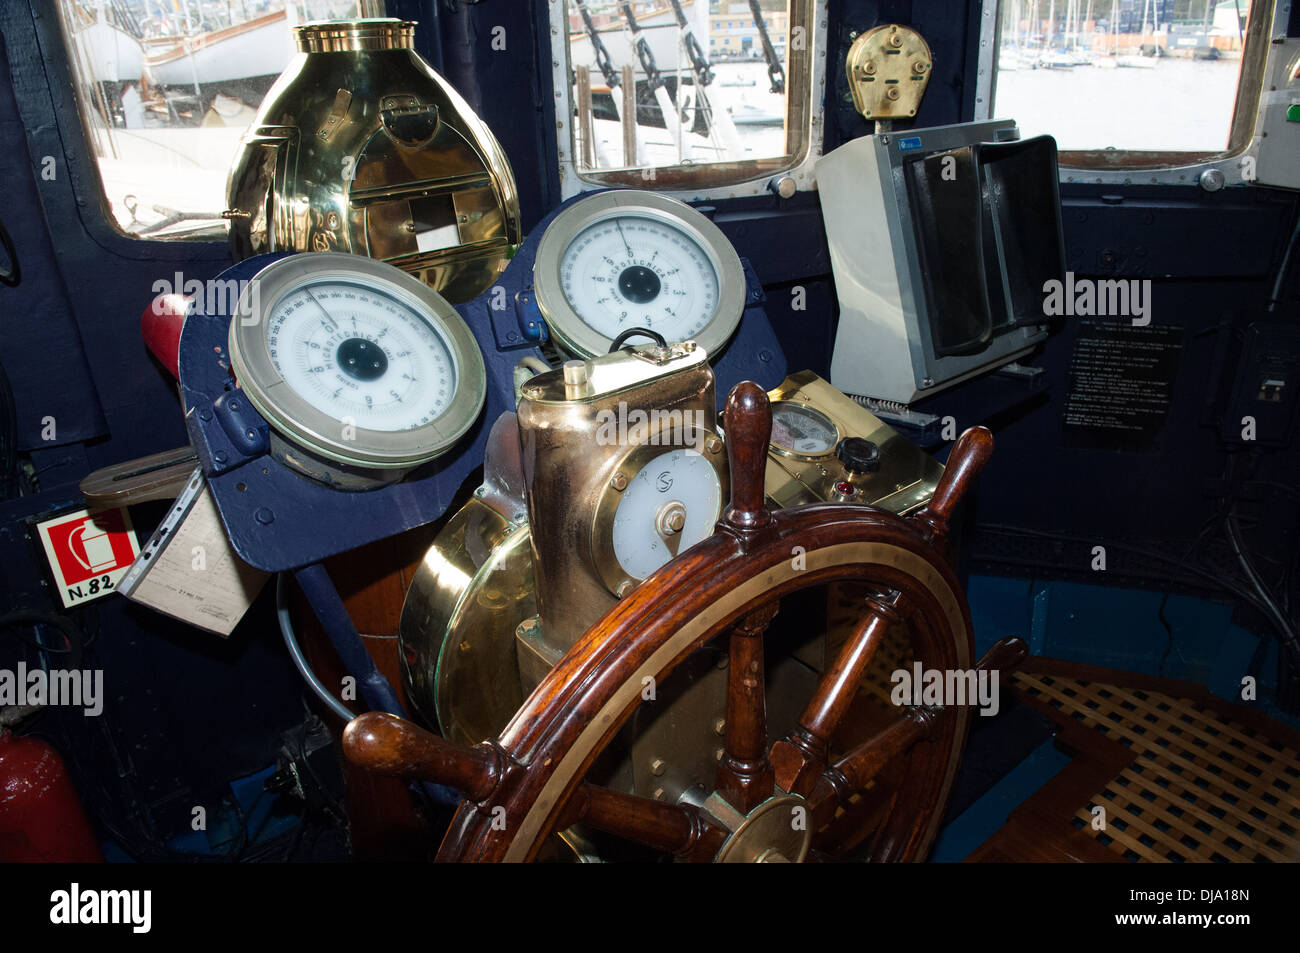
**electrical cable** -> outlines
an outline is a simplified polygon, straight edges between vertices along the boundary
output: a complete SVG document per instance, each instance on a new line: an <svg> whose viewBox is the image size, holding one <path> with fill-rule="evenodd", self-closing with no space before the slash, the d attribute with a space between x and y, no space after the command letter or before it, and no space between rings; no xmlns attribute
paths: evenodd
<svg viewBox="0 0 1300 953"><path fill-rule="evenodd" d="M534 375L548 372L553 369L549 364L540 358L530 355L526 355L518 361L518 365L533 371Z"/></svg>
<svg viewBox="0 0 1300 953"><path fill-rule="evenodd" d="M659 347L667 347L667 341L661 334L652 330L638 327L633 327L625 330L614 339L607 353L613 353L620 349L628 339L639 335L651 338Z"/></svg>
<svg viewBox="0 0 1300 953"><path fill-rule="evenodd" d="M277 576L276 591L276 611L282 635L291 658L299 673L313 691L332 711L347 723L357 716L326 688L311 668L302 652L293 628L288 605L286 575L282 573Z"/></svg>
<svg viewBox="0 0 1300 953"><path fill-rule="evenodd" d="M1172 626L1166 614L1170 593L1166 592L1163 597L1157 611L1157 618L1165 629L1167 634L1167 641L1165 649L1161 657L1157 671L1158 675L1164 677L1166 663L1175 646L1175 634Z"/></svg>
<svg viewBox="0 0 1300 953"><path fill-rule="evenodd" d="M1296 225L1289 239L1281 261L1279 264L1277 276L1270 294L1267 308L1269 312L1275 311L1282 295L1285 279L1290 270L1290 264L1294 250L1300 237L1300 215L1298 215Z"/></svg>
<svg viewBox="0 0 1300 953"><path fill-rule="evenodd" d="M1235 515L1235 511L1230 510L1224 521L1228 539L1234 554L1245 575L1262 602L1268 614L1284 637L1282 641L1294 660L1300 664L1300 644L1297 643L1295 630L1286 616L1280 609L1255 568L1246 550Z"/></svg>

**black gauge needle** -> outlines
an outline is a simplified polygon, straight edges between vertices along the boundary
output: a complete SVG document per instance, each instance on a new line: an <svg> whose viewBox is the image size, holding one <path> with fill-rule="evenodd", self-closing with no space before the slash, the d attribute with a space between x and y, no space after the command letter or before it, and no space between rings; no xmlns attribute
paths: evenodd
<svg viewBox="0 0 1300 953"><path fill-rule="evenodd" d="M337 330L337 323L323 306L315 297L310 288L303 288L308 296L322 313L328 323L329 328L332 330Z"/></svg>
<svg viewBox="0 0 1300 953"><path fill-rule="evenodd" d="M633 259L633 253L629 243L624 234L620 221L617 218L615 221L616 227L624 243L629 260Z"/></svg>

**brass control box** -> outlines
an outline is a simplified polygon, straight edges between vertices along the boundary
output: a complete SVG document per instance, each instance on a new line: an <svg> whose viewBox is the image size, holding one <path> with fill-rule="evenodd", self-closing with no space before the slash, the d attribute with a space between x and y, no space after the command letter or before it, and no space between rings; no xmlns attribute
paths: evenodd
<svg viewBox="0 0 1300 953"><path fill-rule="evenodd" d="M561 369L538 375L523 387L518 408L519 433L537 592L538 618L524 621L518 632L520 672L526 684L533 683L625 593L679 553L710 535L729 495L726 457L715 421L715 383L705 350L691 342L631 347L593 359L568 361Z"/></svg>
<svg viewBox="0 0 1300 953"><path fill-rule="evenodd" d="M944 467L857 403L810 370L791 375L769 394L772 411L772 433L766 473L766 493L772 505L782 508L817 502L850 502L870 504L904 516L928 503Z"/></svg>

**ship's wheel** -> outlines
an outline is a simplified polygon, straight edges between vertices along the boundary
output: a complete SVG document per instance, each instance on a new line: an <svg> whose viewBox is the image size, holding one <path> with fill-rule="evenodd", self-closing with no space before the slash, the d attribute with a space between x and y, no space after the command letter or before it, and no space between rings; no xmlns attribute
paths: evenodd
<svg viewBox="0 0 1300 953"><path fill-rule="evenodd" d="M764 507L763 478L771 424L767 395L756 384L743 383L731 391L725 413L733 497L713 536L674 559L643 582L589 630L540 683L497 739L464 749L391 715L371 712L349 723L343 739L350 760L381 773L451 785L465 794L437 856L443 861L524 861L537 859L551 836L576 825L691 861L780 862L855 856L879 860L921 860L936 834L965 740L971 710L968 705L899 705L862 740L845 741L845 726L873 659L901 627L911 634L910 658L941 671L970 670L972 645L969 609L947 559L948 517L991 453L992 435L981 427L962 434L928 508L907 519L865 506L824 504L771 512ZM638 709L681 663L716 640L727 659L726 714L714 790L673 803L616 790L588 778L589 771ZM829 586L853 595L857 621L828 660L792 731L771 743L767 721L764 638L773 617L804 590ZM1005 639L977 667L1012 668L1026 655L1023 641Z"/></svg>

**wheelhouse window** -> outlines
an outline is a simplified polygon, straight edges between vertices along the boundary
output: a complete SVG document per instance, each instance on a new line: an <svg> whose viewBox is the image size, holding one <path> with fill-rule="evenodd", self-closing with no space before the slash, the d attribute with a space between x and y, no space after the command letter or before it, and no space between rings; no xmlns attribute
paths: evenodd
<svg viewBox="0 0 1300 953"><path fill-rule="evenodd" d="M564 37L563 57L557 57L557 95L569 97L561 116L560 147L567 194L592 184L701 189L765 177L795 167L808 157L812 138L815 26L822 0L563 0L553 23Z"/></svg>
<svg viewBox="0 0 1300 953"><path fill-rule="evenodd" d="M213 2L194 0L57 0L87 143L94 154L107 207L116 226L130 236L153 239L222 240L225 236L226 176L244 130L252 123L262 99L295 51L292 27L307 20L384 15L382 0L236 0Z"/></svg>
<svg viewBox="0 0 1300 953"><path fill-rule="evenodd" d="M1262 63L1268 40L1264 26L1272 14L1269 0L1000 0L991 116L1016 119L1025 137L1048 132L1058 140L1062 166L1171 165L1235 153L1248 145L1254 114L1252 81L1252 65Z"/></svg>

